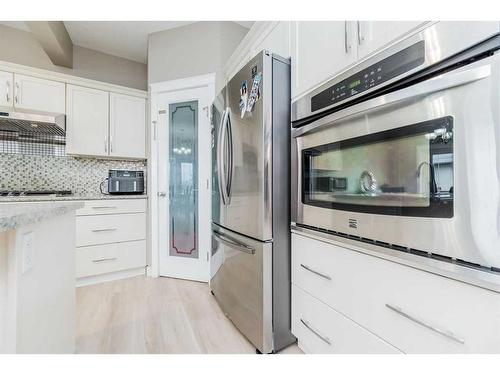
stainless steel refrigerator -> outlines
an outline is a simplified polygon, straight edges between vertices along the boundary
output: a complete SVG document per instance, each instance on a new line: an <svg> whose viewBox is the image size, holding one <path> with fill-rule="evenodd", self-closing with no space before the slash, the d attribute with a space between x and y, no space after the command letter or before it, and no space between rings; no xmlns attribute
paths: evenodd
<svg viewBox="0 0 500 375"><path fill-rule="evenodd" d="M288 60L264 51L255 57L233 77L216 98L212 107L212 131L213 137L212 152L212 259L220 259L220 266L213 276L210 283L213 295L225 313L256 348L263 353L275 352L295 341L290 331L290 99L290 66Z"/></svg>

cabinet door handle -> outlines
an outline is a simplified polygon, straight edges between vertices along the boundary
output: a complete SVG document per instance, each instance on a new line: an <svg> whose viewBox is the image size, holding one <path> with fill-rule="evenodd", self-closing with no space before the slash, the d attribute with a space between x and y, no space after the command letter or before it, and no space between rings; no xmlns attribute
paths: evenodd
<svg viewBox="0 0 500 375"><path fill-rule="evenodd" d="M107 135L105 135L104 138L104 149L106 154L108 151L107 146L108 148L108 144Z"/></svg>
<svg viewBox="0 0 500 375"><path fill-rule="evenodd" d="M308 266L303 264L300 264L300 266L308 271L317 275L321 277L331 281L333 279L330 276L317 271L312 269Z"/></svg>
<svg viewBox="0 0 500 375"><path fill-rule="evenodd" d="M361 30L361 26L360 21L357 21L357 31L358 41L358 45L361 45L364 40L364 36L362 36Z"/></svg>
<svg viewBox="0 0 500 375"><path fill-rule="evenodd" d="M399 307L389 304L384 305L391 310L413 322L431 330L437 333L457 342L461 344L465 344L465 340L462 339L455 336L452 332L435 327L417 318L412 316L405 312Z"/></svg>
<svg viewBox="0 0 500 375"><path fill-rule="evenodd" d="M116 228L105 228L103 229L93 229L92 232L106 232L115 231L118 229Z"/></svg>
<svg viewBox="0 0 500 375"><path fill-rule="evenodd" d="M331 340L327 337L322 335L312 328L309 322L301 318L300 320L303 325L307 328L314 334L328 345L332 345Z"/></svg>
<svg viewBox="0 0 500 375"><path fill-rule="evenodd" d="M113 151L113 138L110 134L110 153L114 152Z"/></svg>
<svg viewBox="0 0 500 375"><path fill-rule="evenodd" d="M344 30L344 42L345 52L348 53L348 37L347 35L348 21L345 21Z"/></svg>
<svg viewBox="0 0 500 375"><path fill-rule="evenodd" d="M111 261L117 260L117 257L113 257L111 258L104 258L92 260L93 263L98 263L102 262Z"/></svg>
<svg viewBox="0 0 500 375"><path fill-rule="evenodd" d="M115 209L118 207L116 206L93 206L92 209Z"/></svg>
<svg viewBox="0 0 500 375"><path fill-rule="evenodd" d="M6 100L8 104L10 101L10 91L11 87L10 86L10 82L8 81L6 81L6 86L7 90L6 95Z"/></svg>
<svg viewBox="0 0 500 375"><path fill-rule="evenodd" d="M19 94L20 88L19 90L19 85L16 81L15 86L15 97L14 99L16 104L20 103L19 102Z"/></svg>

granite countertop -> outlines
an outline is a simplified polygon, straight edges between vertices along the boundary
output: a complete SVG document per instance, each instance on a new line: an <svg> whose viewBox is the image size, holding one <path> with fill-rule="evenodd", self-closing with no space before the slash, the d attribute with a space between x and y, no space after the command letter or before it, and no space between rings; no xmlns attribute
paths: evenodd
<svg viewBox="0 0 500 375"><path fill-rule="evenodd" d="M0 232L4 232L10 230L15 229L21 226L31 224L45 220L74 211L84 206L83 202L54 201L50 202L9 202L11 203L0 204Z"/></svg>
<svg viewBox="0 0 500 375"><path fill-rule="evenodd" d="M135 194L127 195L107 195L103 194L87 195L82 195L77 194L73 195L68 195L64 196L51 195L29 196L18 196L0 197L0 203L31 202L73 201L97 200L118 199L147 199L148 196L146 194L134 195Z"/></svg>

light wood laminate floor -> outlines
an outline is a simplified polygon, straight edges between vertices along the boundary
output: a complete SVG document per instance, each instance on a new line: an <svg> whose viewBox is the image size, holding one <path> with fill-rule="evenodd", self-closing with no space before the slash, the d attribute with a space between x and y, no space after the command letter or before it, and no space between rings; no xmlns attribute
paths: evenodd
<svg viewBox="0 0 500 375"><path fill-rule="evenodd" d="M169 278L149 278L140 276L127 279L77 288L77 338L76 343L77 353L124 353L128 354L155 353L256 353L254 348L223 313L211 294L208 284ZM295 343L281 352L295 354L302 353Z"/></svg>

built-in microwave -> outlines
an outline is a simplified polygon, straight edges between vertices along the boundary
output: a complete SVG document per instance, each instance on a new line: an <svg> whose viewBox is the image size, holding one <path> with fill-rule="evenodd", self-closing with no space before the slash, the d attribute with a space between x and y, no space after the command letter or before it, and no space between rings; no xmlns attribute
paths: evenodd
<svg viewBox="0 0 500 375"><path fill-rule="evenodd" d="M465 49L457 36L447 35L446 30L439 29L441 46L429 38L433 33L426 31L410 37L360 65L293 104L293 176L292 224L359 241L460 263L500 271L500 36L496 35ZM441 54L437 60L436 50L439 46Z"/></svg>

